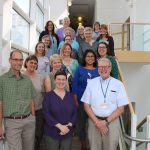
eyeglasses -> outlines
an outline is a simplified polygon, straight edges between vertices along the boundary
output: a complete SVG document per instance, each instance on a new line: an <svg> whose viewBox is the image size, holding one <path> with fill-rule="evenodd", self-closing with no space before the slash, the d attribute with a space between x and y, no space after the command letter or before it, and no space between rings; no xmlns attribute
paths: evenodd
<svg viewBox="0 0 150 150"><path fill-rule="evenodd" d="M90 58L94 58L94 55L87 55L86 57Z"/></svg>
<svg viewBox="0 0 150 150"><path fill-rule="evenodd" d="M102 47L100 46L97 48L106 49L106 47L104 46Z"/></svg>
<svg viewBox="0 0 150 150"><path fill-rule="evenodd" d="M12 60L15 62L23 62L24 59L12 59L11 57L11 61Z"/></svg>
<svg viewBox="0 0 150 150"><path fill-rule="evenodd" d="M99 69L108 69L112 66L98 66Z"/></svg>
<svg viewBox="0 0 150 150"><path fill-rule="evenodd" d="M67 40L72 40L70 39L64 39Z"/></svg>

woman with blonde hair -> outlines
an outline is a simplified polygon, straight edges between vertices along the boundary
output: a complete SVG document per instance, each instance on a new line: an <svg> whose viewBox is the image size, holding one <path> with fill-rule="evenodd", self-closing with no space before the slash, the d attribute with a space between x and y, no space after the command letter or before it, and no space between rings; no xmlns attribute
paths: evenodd
<svg viewBox="0 0 150 150"><path fill-rule="evenodd" d="M59 47L58 45L58 50L59 52L62 47L63 47L64 43L69 43L72 47L73 51L75 55L74 54L75 57L73 58L77 59L79 57L76 57L77 52L78 54L79 48L79 43L75 40L73 38L72 33L73 29L71 27L67 27L64 31L64 40L60 42ZM70 39L70 41L66 40L69 39Z"/></svg>
<svg viewBox="0 0 150 150"><path fill-rule="evenodd" d="M43 75L49 74L50 73L50 69L49 60L45 55L46 51L45 48L45 44L42 42L38 42L35 47L35 55L38 59L38 66L37 73Z"/></svg>
<svg viewBox="0 0 150 150"><path fill-rule="evenodd" d="M70 92L72 88L71 87L72 83L72 79L75 73L75 72L79 65L77 60L72 58L72 53L73 51L71 45L67 43L65 43L60 52L60 56L61 54L63 64L65 65L68 78L70 88Z"/></svg>
<svg viewBox="0 0 150 150"><path fill-rule="evenodd" d="M56 54L55 54L51 56L50 59L51 71L49 75L49 76L51 83L51 89L53 90L55 88L55 84L54 77L56 72L62 68L63 68L62 65L63 67L62 63L62 59L60 55Z"/></svg>

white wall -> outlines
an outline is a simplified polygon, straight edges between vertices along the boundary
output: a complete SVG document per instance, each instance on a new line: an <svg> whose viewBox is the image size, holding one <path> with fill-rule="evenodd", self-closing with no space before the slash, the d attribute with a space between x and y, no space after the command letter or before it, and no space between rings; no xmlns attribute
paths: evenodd
<svg viewBox="0 0 150 150"><path fill-rule="evenodd" d="M96 0L95 15L95 20L97 20L101 22L102 23L108 24L109 23L118 22L116 23L121 22L125 22L125 20L129 17L130 13L130 6L129 6L127 1L125 0Z"/></svg>
<svg viewBox="0 0 150 150"><path fill-rule="evenodd" d="M135 102L135 105L136 113L138 116L138 121L140 121L145 117L148 115L150 115L150 79L150 64L142 63L120 63L122 69L123 75L125 79L127 88L131 101Z"/></svg>
<svg viewBox="0 0 150 150"><path fill-rule="evenodd" d="M60 23L59 25L59 20L64 18L65 17L69 16L68 15L68 13L67 0L60 0L62 1L58 0L50 0L50 20L51 20L56 24L57 28L61 27Z"/></svg>

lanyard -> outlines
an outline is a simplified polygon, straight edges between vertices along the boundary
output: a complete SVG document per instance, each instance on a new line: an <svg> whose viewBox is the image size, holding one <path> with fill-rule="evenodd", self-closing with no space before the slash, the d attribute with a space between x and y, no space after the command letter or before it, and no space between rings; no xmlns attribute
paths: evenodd
<svg viewBox="0 0 150 150"><path fill-rule="evenodd" d="M101 89L104 97L104 103L106 103L106 97L109 85L111 78L110 78L107 85L105 93L102 85L102 82L100 78Z"/></svg>

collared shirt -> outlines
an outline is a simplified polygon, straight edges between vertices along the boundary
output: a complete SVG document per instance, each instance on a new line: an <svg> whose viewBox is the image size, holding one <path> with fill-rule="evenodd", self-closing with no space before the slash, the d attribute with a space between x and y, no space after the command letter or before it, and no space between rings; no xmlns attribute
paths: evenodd
<svg viewBox="0 0 150 150"><path fill-rule="evenodd" d="M3 101L3 115L4 117L13 116L20 116L29 114L31 111L30 106L31 100L34 96L35 98L36 93L32 83L30 79L24 75L20 73L20 77L17 79L15 74L10 70L9 71L1 76L0 77L0 100Z"/></svg>
<svg viewBox="0 0 150 150"><path fill-rule="evenodd" d="M81 101L90 105L92 110L96 116L104 117L108 117L114 111L119 107L123 106L127 104L128 104L128 98L126 94L125 89L121 81L118 80L112 77L107 78L109 79L104 80L103 81L101 77L96 77L89 82L83 95L81 99ZM102 107L104 106L104 102L106 102L107 107ZM106 92L106 98L104 98L104 93ZM102 89L103 87L103 91L102 93ZM101 85L102 82L102 87ZM108 89L107 87L108 85ZM105 91L107 90L107 92Z"/></svg>

